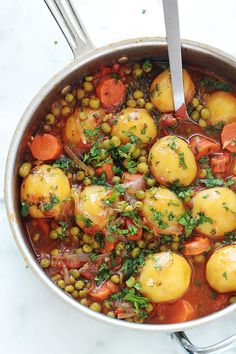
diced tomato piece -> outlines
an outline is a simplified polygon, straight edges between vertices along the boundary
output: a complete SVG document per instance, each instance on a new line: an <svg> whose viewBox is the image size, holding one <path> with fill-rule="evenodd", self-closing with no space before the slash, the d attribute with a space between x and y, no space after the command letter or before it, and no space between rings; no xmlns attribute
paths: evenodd
<svg viewBox="0 0 236 354"><path fill-rule="evenodd" d="M113 283L109 280L98 286L93 285L89 290L88 293L93 299L94 300L98 301L102 301L106 299L107 297L116 292L118 292L119 288Z"/></svg>
<svg viewBox="0 0 236 354"><path fill-rule="evenodd" d="M190 139L189 145L192 151L195 155L197 159L199 159L204 156L212 154L217 152L220 150L220 146L215 142L211 141L211 140L201 136L195 136Z"/></svg>
<svg viewBox="0 0 236 354"><path fill-rule="evenodd" d="M142 229L141 225L139 228L137 225L136 226L132 219L128 218L126 218L126 225L129 230L132 230L133 227L134 231L136 228L136 232L135 234L129 233L131 234L127 234L127 238L130 240L140 240L142 237Z"/></svg>
<svg viewBox="0 0 236 354"><path fill-rule="evenodd" d="M218 153L218 154L211 157L210 161L210 165L212 169L213 173L221 173L223 174L227 172L229 168L231 159L229 154L227 153Z"/></svg>
<svg viewBox="0 0 236 354"><path fill-rule="evenodd" d="M107 178L108 183L109 182L112 182L113 176L114 178L114 174L113 170L114 164L112 163L104 163L103 165L97 168L96 169L95 171L98 176L99 176L103 173L105 173Z"/></svg>
<svg viewBox="0 0 236 354"><path fill-rule="evenodd" d="M175 302L176 303L166 305L165 314L166 323L180 323L192 320L195 316L195 311L193 307L188 301L184 300L179 300Z"/></svg>
<svg viewBox="0 0 236 354"><path fill-rule="evenodd" d="M236 152L236 122L235 122L225 125L222 131L221 136L223 147L223 149L226 149L231 152Z"/></svg>
<svg viewBox="0 0 236 354"><path fill-rule="evenodd" d="M161 118L161 120L160 120L162 124L169 127L173 127L177 125L177 118L176 118L171 114L164 114Z"/></svg>
<svg viewBox="0 0 236 354"><path fill-rule="evenodd" d="M186 256L191 256L198 255L207 251L210 250L211 246L211 242L209 238L207 237L199 236L197 236L193 239L184 243L184 247L183 254Z"/></svg>
<svg viewBox="0 0 236 354"><path fill-rule="evenodd" d="M185 104L183 103L180 108L176 111L174 115L176 118L187 119L187 113Z"/></svg>

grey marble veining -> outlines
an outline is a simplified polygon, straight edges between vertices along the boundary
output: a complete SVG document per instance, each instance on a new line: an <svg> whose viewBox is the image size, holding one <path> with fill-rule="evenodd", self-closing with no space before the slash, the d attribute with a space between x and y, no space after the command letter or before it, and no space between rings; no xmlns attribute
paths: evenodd
<svg viewBox="0 0 236 354"><path fill-rule="evenodd" d="M0 353L9 354L39 354L43 353L72 354L82 353L87 354L181 354L182 350L167 334L141 333L108 326L87 318L60 301L38 279L25 265L13 239L8 225L3 203L0 203L0 277L1 281L0 300ZM20 117L30 100L45 82L72 59L72 54L42 0L17 0L5 1L1 0L0 5L0 164L0 199L3 195L3 181L4 167L8 148L13 132ZM94 43L99 46L121 39L142 36L164 35L164 23L160 0L121 0L116 2L107 0L77 0L77 5ZM181 32L183 38L192 39L213 45L236 56L235 26L236 0L217 0L213 1L197 0L179 0L180 6ZM212 343L236 332L236 315L232 314L224 319L188 332L194 343L204 345ZM236 349L231 349L228 354L236 353Z"/></svg>

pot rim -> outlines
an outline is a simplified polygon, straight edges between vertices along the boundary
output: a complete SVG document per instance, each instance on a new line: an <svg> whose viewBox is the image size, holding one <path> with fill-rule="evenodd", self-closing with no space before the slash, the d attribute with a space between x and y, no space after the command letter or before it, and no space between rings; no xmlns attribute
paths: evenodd
<svg viewBox="0 0 236 354"><path fill-rule="evenodd" d="M85 65L93 58L119 49L124 50L129 48L133 45L138 46L148 45L154 48L158 45L167 46L166 38L162 37L146 37L119 41L90 51L75 59L50 79L35 96L30 103L23 114L16 128L9 147L5 169L4 191L7 215L9 224L15 241L26 263L37 275L60 299L69 304L75 309L85 314L89 317L100 321L107 324L136 330L156 332L176 332L194 328L200 325L205 324L218 319L236 310L236 304L232 304L221 310L204 317L183 323L167 324L138 324L110 318L102 314L97 313L82 305L79 302L68 295L56 285L40 266L36 259L32 256L32 252L25 242L23 236L17 223L15 214L12 189L13 183L13 176L15 157L21 141L22 135L30 121L35 108L50 92L52 88L60 82L62 78L66 78L78 65ZM212 55L229 64L236 66L236 58L218 49L198 42L187 40L181 40L182 48L200 50L208 54Z"/></svg>

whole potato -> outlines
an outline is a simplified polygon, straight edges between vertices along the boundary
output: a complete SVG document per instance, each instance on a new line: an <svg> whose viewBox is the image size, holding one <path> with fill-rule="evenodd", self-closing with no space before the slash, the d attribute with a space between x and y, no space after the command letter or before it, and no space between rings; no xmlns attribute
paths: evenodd
<svg viewBox="0 0 236 354"><path fill-rule="evenodd" d="M211 219L203 223L196 227L197 231L201 233L210 237L219 237L224 235L224 233L232 231L236 228L236 195L233 191L228 188L224 187L214 187L216 188L206 189L197 193L192 200L193 205L192 210L192 214L195 218L200 214L198 213L203 213L207 218Z"/></svg>
<svg viewBox="0 0 236 354"><path fill-rule="evenodd" d="M146 192L146 195L143 201L143 206L141 210L142 216L146 219L148 224L153 225L152 229L159 229L160 233L165 234L179 234L182 230L179 225L177 219L183 214L185 210L182 201L177 197L175 193L166 188L160 187L153 187Z"/></svg>
<svg viewBox="0 0 236 354"><path fill-rule="evenodd" d="M157 76L152 83L150 87L150 97L151 101L156 108L162 112L166 113L174 111L174 106L172 88L171 77L169 69L167 69ZM195 87L193 82L187 70L183 68L184 91L186 105L193 99L195 92Z"/></svg>
<svg viewBox="0 0 236 354"><path fill-rule="evenodd" d="M191 267L187 260L182 256L172 252L168 251L151 255L146 259L145 264L142 268L138 279L141 285L141 289L140 292L149 299L154 302L162 302L171 301L177 299L185 294L189 287L192 273Z"/></svg>
<svg viewBox="0 0 236 354"><path fill-rule="evenodd" d="M33 218L39 218L56 217L59 215L63 202L69 198L70 198L70 185L68 179L62 171L61 169L44 164L36 167L31 170L30 174L25 177L22 182L21 187L21 202L29 204L29 215Z"/></svg>
<svg viewBox="0 0 236 354"><path fill-rule="evenodd" d="M111 135L114 136L118 136L123 144L129 143L132 136L137 137L137 144L145 145L148 144L156 138L158 131L157 126L154 120L148 111L145 109L126 108L122 110L120 114L118 114L117 119L114 124L112 128Z"/></svg>
<svg viewBox="0 0 236 354"><path fill-rule="evenodd" d="M236 245L231 245L222 247L213 253L209 259L206 265L206 278L211 287L218 292L222 293L236 291Z"/></svg>
<svg viewBox="0 0 236 354"><path fill-rule="evenodd" d="M150 169L152 173L158 182L164 185L167 185L176 182L184 186L190 185L196 176L197 170L197 166L195 158L192 152L187 143L183 140L174 136L167 136L160 139L154 144L150 150L148 160L150 165Z"/></svg>
<svg viewBox="0 0 236 354"><path fill-rule="evenodd" d="M227 124L232 122L236 122L236 100L235 96L228 92L221 91L217 91L205 96L206 97L206 101L205 106L209 109L210 113L210 115L208 119L207 120L208 124L213 125L215 125L221 122Z"/></svg>
<svg viewBox="0 0 236 354"><path fill-rule="evenodd" d="M74 194L75 204L75 214L76 222L82 229L89 228L93 228L97 230L103 230L109 220L109 216L112 214L112 209L109 205L105 203L110 196L111 196L112 190L103 187L98 185L92 185L85 187L81 193L79 193L75 190L73 190Z"/></svg>
<svg viewBox="0 0 236 354"><path fill-rule="evenodd" d="M105 111L101 108L96 110L89 108L81 108L83 109L78 109L67 119L63 134L63 138L64 142L68 142L77 145L81 143L81 142L85 144L88 140L92 138L85 134L84 130L93 130L97 128L100 124L102 119L105 115Z"/></svg>

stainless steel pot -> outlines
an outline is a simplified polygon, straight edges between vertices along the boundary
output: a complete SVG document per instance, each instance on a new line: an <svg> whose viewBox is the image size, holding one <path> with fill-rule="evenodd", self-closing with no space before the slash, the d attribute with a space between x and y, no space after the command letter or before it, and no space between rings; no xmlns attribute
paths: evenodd
<svg viewBox="0 0 236 354"><path fill-rule="evenodd" d="M222 318L236 309L236 303L218 312L205 317L184 323L172 324L136 324L110 318L101 314L94 312L82 305L56 286L38 264L25 233L19 212L19 188L18 169L24 158L26 143L29 137L37 131L41 120L57 96L66 85L73 84L80 78L102 65L107 65L117 62L128 62L146 58L162 61L168 61L167 44L165 38L142 38L124 41L108 45L102 48L95 49L85 30L83 25L70 0L44 0L61 29L74 54L74 60L47 83L34 98L26 110L17 127L10 146L7 160L5 176L5 196L7 213L11 229L15 240L26 262L46 285L59 297L76 309L92 318L97 319L105 323L130 329L158 332L173 332L179 342L187 353L212 353L229 346L236 340L236 335L232 336L225 340L213 346L202 348L192 345L183 331ZM218 50L202 44L190 41L182 41L183 65L194 66L215 72L236 85L236 59Z"/></svg>

